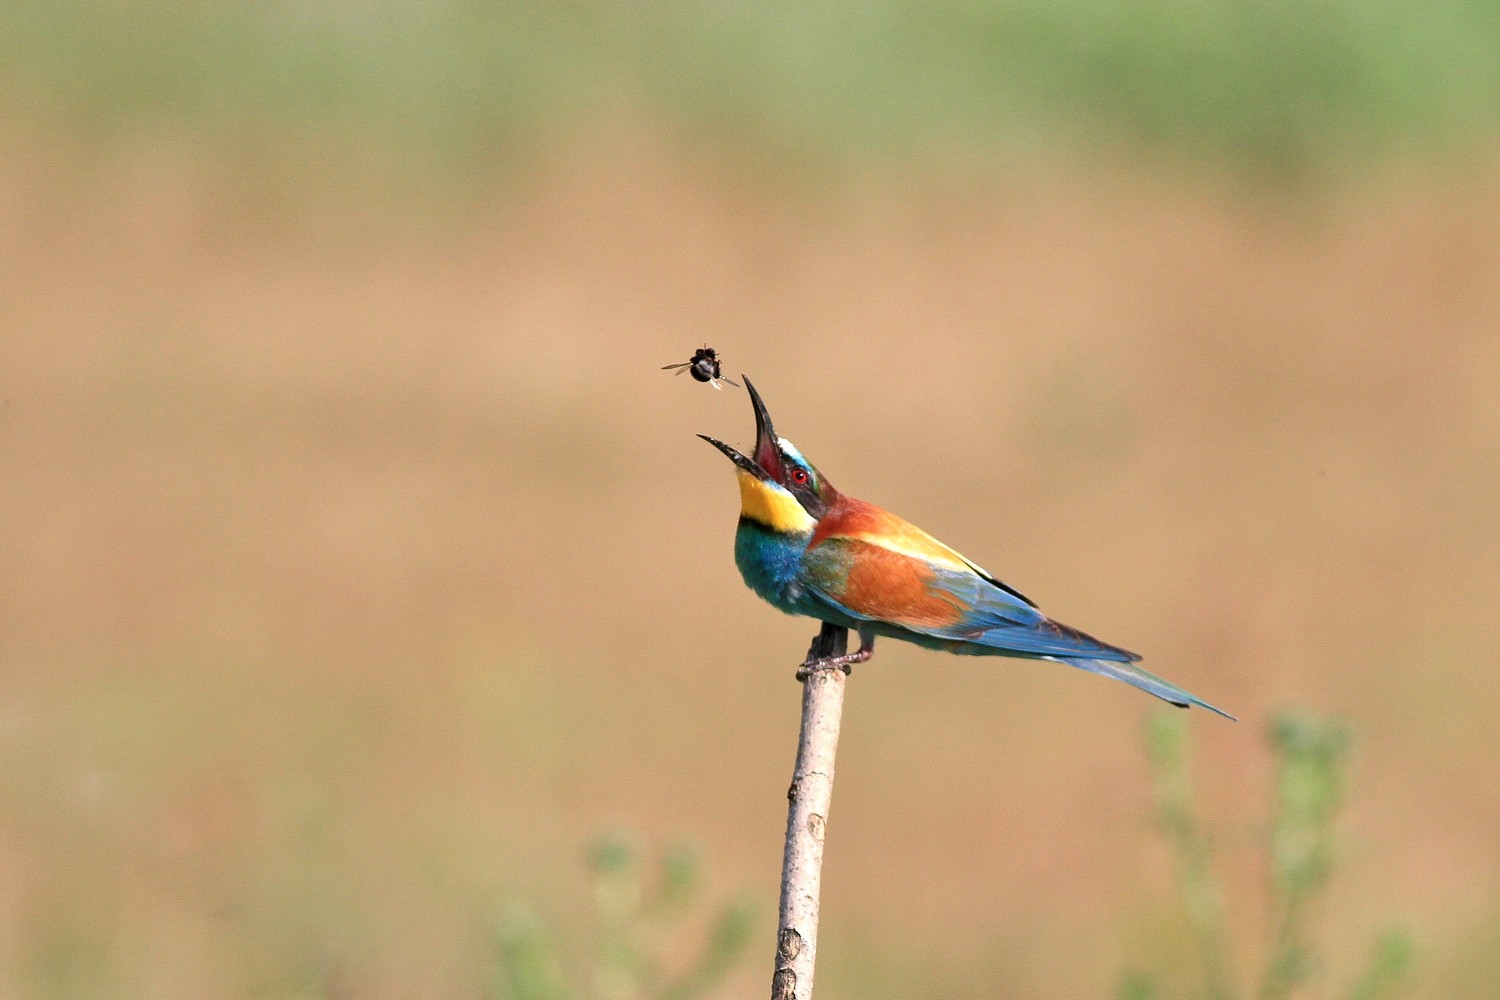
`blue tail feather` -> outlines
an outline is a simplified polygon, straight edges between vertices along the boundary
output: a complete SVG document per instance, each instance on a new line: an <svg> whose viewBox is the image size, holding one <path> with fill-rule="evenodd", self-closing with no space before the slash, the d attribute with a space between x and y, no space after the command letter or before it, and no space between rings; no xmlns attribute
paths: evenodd
<svg viewBox="0 0 1500 1000"><path fill-rule="evenodd" d="M1184 708L1194 706L1206 709L1233 721L1238 721L1235 717L1179 687L1147 671L1134 662L1078 658L1048 657L1056 662L1063 663L1087 671L1121 680L1176 706Z"/></svg>

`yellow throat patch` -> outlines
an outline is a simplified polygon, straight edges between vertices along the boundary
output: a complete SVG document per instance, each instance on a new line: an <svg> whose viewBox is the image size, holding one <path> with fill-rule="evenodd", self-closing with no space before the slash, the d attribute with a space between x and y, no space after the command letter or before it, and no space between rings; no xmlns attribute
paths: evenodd
<svg viewBox="0 0 1500 1000"><path fill-rule="evenodd" d="M767 483L741 469L736 469L742 499L742 515L778 533L797 534L811 533L817 523L791 494L778 486Z"/></svg>

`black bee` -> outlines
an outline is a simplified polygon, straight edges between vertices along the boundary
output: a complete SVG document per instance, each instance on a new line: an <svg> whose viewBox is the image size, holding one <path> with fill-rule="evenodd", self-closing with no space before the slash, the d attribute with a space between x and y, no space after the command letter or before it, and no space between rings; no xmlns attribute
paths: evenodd
<svg viewBox="0 0 1500 1000"><path fill-rule="evenodd" d="M697 381L710 384L716 389L721 389L720 382L726 382L737 387L740 385L722 374L720 361L717 356L715 349L706 345L696 351L693 357L686 363L663 366L663 370L676 369L676 374L691 372L693 378Z"/></svg>

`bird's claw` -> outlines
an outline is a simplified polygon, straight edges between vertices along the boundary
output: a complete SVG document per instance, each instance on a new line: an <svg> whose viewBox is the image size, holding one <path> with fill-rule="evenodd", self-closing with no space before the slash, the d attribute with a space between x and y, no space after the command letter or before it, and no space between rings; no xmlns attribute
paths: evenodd
<svg viewBox="0 0 1500 1000"><path fill-rule="evenodd" d="M816 659L810 659L800 664L796 676L796 680L804 682L817 673L823 671L840 670L847 676L852 674L852 663L856 662L854 653L841 656Z"/></svg>
<svg viewBox="0 0 1500 1000"><path fill-rule="evenodd" d="M873 637L868 637L855 652L846 653L848 629L826 623L811 643L806 659L799 666L796 679L804 682L819 671L840 670L847 676L852 674L852 665L869 660L873 654Z"/></svg>
<svg viewBox="0 0 1500 1000"><path fill-rule="evenodd" d="M810 654L809 658L800 665L796 678L800 681L804 681L814 673L825 670L840 670L847 676L852 674L852 664L867 662L873 654L873 646L862 646L853 653L825 656L817 656Z"/></svg>

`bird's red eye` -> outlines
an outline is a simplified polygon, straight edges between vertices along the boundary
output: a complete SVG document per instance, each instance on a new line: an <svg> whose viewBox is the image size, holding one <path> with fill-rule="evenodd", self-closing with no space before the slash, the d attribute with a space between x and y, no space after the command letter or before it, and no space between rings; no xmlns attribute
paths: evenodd
<svg viewBox="0 0 1500 1000"><path fill-rule="evenodd" d="M793 482L799 485L805 485L808 481L808 475L807 471L801 468L793 467L790 473L790 476Z"/></svg>

